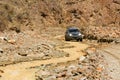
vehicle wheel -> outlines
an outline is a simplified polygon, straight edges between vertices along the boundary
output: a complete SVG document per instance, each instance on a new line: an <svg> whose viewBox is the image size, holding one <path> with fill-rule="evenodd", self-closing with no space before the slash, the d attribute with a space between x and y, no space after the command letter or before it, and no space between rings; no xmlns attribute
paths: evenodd
<svg viewBox="0 0 120 80"><path fill-rule="evenodd" d="M67 38L65 38L65 41L71 41Z"/></svg>
<svg viewBox="0 0 120 80"><path fill-rule="evenodd" d="M82 42L83 40L81 37L80 41Z"/></svg>
<svg viewBox="0 0 120 80"><path fill-rule="evenodd" d="M77 39L77 41L80 41L80 39Z"/></svg>

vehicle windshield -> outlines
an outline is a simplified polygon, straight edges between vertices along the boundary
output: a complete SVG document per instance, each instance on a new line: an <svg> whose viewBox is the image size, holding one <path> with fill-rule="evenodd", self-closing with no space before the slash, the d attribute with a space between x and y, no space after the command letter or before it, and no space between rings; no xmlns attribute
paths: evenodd
<svg viewBox="0 0 120 80"><path fill-rule="evenodd" d="M79 30L77 29L70 29L69 32L79 32Z"/></svg>

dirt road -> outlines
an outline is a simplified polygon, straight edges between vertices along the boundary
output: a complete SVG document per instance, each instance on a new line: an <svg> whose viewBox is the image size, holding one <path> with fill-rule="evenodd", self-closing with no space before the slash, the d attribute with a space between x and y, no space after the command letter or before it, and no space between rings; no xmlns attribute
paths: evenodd
<svg viewBox="0 0 120 80"><path fill-rule="evenodd" d="M105 56L104 57L108 65L106 65L106 69L109 74L107 75L111 76L111 79L109 80L120 80L120 45L119 44L117 45L113 44L115 45L111 45L108 47L100 50L101 54Z"/></svg>
<svg viewBox="0 0 120 80"><path fill-rule="evenodd" d="M64 51L64 52L69 53L69 56L68 57L56 58L51 59L47 60L44 60L40 61L42 60L28 62L24 62L16 64L5 66L7 67L0 67L0 70L4 71L3 72L2 74L2 72L0 73L1 77L0 80L35 80L35 71L36 73L37 69L29 69L30 67L39 66L43 64L59 63L64 62L75 60L81 56L85 54L84 52L83 54L82 50L86 49L88 46L89 45L85 44L77 42L65 42L65 45L60 46L59 45L56 49Z"/></svg>

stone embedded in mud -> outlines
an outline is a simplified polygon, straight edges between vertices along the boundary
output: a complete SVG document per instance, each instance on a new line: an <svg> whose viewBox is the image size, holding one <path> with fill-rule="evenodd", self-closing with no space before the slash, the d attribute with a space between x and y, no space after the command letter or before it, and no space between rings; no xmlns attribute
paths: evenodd
<svg viewBox="0 0 120 80"><path fill-rule="evenodd" d="M67 75L67 71L64 71L60 73L55 77L59 78L68 76Z"/></svg>
<svg viewBox="0 0 120 80"><path fill-rule="evenodd" d="M3 49L0 48L0 53L3 53L4 52Z"/></svg>
<svg viewBox="0 0 120 80"><path fill-rule="evenodd" d="M98 67L95 69L99 72L102 72L103 70L103 68L99 67Z"/></svg>
<svg viewBox="0 0 120 80"><path fill-rule="evenodd" d="M18 53L18 55L23 56L27 56L29 54L23 53Z"/></svg>
<svg viewBox="0 0 120 80"><path fill-rule="evenodd" d="M36 80L44 80L44 79L38 76L37 76Z"/></svg>
<svg viewBox="0 0 120 80"><path fill-rule="evenodd" d="M9 40L6 42L13 44L17 43L16 42L16 40L12 39L10 40Z"/></svg>
<svg viewBox="0 0 120 80"><path fill-rule="evenodd" d="M70 69L76 69L76 66L72 65L71 65L67 68Z"/></svg>
<svg viewBox="0 0 120 80"><path fill-rule="evenodd" d="M8 40L7 37L0 37L1 40L3 40L7 41Z"/></svg>
<svg viewBox="0 0 120 80"><path fill-rule="evenodd" d="M115 42L116 44L120 43L120 38L116 39L115 38Z"/></svg>
<svg viewBox="0 0 120 80"><path fill-rule="evenodd" d="M95 52L95 49L87 49L86 52L87 54L91 54Z"/></svg>
<svg viewBox="0 0 120 80"><path fill-rule="evenodd" d="M66 74L68 76L72 76L73 75L71 71L72 70L68 70Z"/></svg>
<svg viewBox="0 0 120 80"><path fill-rule="evenodd" d="M85 56L81 56L79 59L79 61L81 61L85 60L86 57Z"/></svg>
<svg viewBox="0 0 120 80"><path fill-rule="evenodd" d="M81 80L88 80L87 77L83 77L81 78L79 79Z"/></svg>
<svg viewBox="0 0 120 80"><path fill-rule="evenodd" d="M42 76L49 76L51 73L48 71L41 71L38 73Z"/></svg>
<svg viewBox="0 0 120 80"><path fill-rule="evenodd" d="M0 73L4 73L4 71L2 70L0 70Z"/></svg>
<svg viewBox="0 0 120 80"><path fill-rule="evenodd" d="M66 53L65 57L69 57L71 55L67 54Z"/></svg>
<svg viewBox="0 0 120 80"><path fill-rule="evenodd" d="M102 72L104 70L104 66L101 64L100 63L96 69L98 72Z"/></svg>
<svg viewBox="0 0 120 80"><path fill-rule="evenodd" d="M49 77L45 80L56 80L56 76L54 75Z"/></svg>

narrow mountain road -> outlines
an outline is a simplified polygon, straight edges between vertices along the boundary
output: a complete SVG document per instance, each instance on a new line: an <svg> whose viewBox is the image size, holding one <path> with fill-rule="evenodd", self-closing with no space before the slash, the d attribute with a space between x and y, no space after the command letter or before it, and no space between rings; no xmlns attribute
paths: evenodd
<svg viewBox="0 0 120 80"><path fill-rule="evenodd" d="M69 53L69 56L68 57L54 58L47 60L41 60L26 62L24 62L16 64L9 65L4 67L0 67L0 71L1 70L4 72L2 73L3 72L0 73L1 77L0 80L35 80L35 71L36 73L37 69L29 69L30 67L39 66L42 64L48 64L55 63L59 63L75 60L79 58L79 57L85 54L85 53L82 52L82 50L87 49L85 48L89 47L89 45L78 42L65 42L65 45L59 46L55 49L61 50L67 53Z"/></svg>

